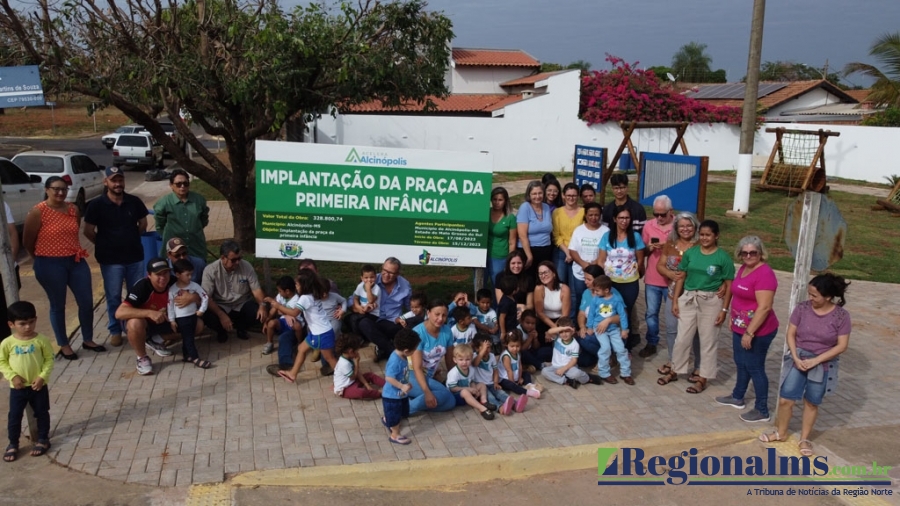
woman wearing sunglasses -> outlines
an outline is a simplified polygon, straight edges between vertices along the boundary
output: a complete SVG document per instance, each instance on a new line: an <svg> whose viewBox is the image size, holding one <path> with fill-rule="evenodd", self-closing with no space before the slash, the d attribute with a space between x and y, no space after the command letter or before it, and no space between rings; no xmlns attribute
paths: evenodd
<svg viewBox="0 0 900 506"><path fill-rule="evenodd" d="M175 237L181 238L187 246L189 255L195 266L195 274L198 266L195 258L202 261L200 272L205 265L207 254L204 228L209 224L209 208L205 199L202 195L190 191L190 176L184 169L174 169L169 178L172 193L164 196L158 200L154 207L154 215L156 230L162 237L164 246L171 239ZM161 256L166 257L166 251L162 250Z"/></svg>

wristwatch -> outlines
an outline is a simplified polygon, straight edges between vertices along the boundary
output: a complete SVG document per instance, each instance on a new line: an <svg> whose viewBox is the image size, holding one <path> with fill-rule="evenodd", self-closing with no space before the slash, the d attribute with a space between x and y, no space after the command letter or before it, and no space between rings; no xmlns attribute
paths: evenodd
<svg viewBox="0 0 900 506"><path fill-rule="evenodd" d="M755 334L752 332L748 330L749 331L745 331L744 335L747 336L749 336L751 339L755 338Z"/></svg>

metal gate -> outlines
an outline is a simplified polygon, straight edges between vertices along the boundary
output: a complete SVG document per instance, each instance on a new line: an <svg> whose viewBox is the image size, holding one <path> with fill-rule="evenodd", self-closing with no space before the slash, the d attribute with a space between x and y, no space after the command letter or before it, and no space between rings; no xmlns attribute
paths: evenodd
<svg viewBox="0 0 900 506"><path fill-rule="evenodd" d="M639 200L642 205L652 206L654 199L660 195L666 195L672 200L673 208L677 211L688 211L696 214L701 221L704 215L708 166L708 157L642 152L640 156L640 167Z"/></svg>

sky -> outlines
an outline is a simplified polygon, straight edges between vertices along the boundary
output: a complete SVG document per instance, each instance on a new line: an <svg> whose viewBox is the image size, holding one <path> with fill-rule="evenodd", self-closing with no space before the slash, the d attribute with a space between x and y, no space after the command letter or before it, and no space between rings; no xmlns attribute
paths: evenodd
<svg viewBox="0 0 900 506"><path fill-rule="evenodd" d="M455 35L454 47L522 49L541 61L566 64L580 59L591 62L594 70L609 68L604 55L609 53L642 66L669 65L673 54L683 45L692 41L707 44L707 52L712 58L712 69L725 68L729 81L739 81L746 73L753 0L635 0L621 1L597 0L429 0L429 9L444 12L453 22ZM823 68L827 58L830 72L840 69L848 62L859 61L876 64L867 54L871 45L880 34L900 31L900 0L767 0L762 61L786 60ZM851 75L849 84L867 85L867 79Z"/></svg>

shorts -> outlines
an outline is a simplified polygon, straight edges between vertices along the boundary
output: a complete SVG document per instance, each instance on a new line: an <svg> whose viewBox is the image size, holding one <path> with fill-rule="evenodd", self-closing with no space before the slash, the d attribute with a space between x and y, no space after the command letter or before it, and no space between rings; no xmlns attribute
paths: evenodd
<svg viewBox="0 0 900 506"><path fill-rule="evenodd" d="M409 397L404 397L400 399L384 398L382 398L385 420L387 427L394 427L399 425L402 419L409 417L410 407Z"/></svg>
<svg viewBox="0 0 900 506"><path fill-rule="evenodd" d="M288 331L293 330L293 322L297 320L291 318L290 321L285 316L281 316L277 321L278 321L276 332L279 335Z"/></svg>
<svg viewBox="0 0 900 506"><path fill-rule="evenodd" d="M453 395L455 400L455 404L458 408L460 406L464 406L467 404L465 400L461 397L461 392L455 392L451 391L452 395Z"/></svg>
<svg viewBox="0 0 900 506"><path fill-rule="evenodd" d="M169 335L174 333L172 329L171 325L167 320L165 323L157 324L151 320L147 319L146 335L146 339L148 339L154 335L161 335L159 336Z"/></svg>
<svg viewBox="0 0 900 506"><path fill-rule="evenodd" d="M323 350L333 349L335 345L335 335L333 329L330 329L321 335L308 334L305 340L308 345L309 346L314 349L325 349Z"/></svg>
<svg viewBox="0 0 900 506"><path fill-rule="evenodd" d="M809 380L807 376L807 372L802 371L792 366L781 386L780 393L780 397L797 402L804 399L811 404L817 406L821 404L826 391L826 387L827 373L823 378L823 382L814 382Z"/></svg>

